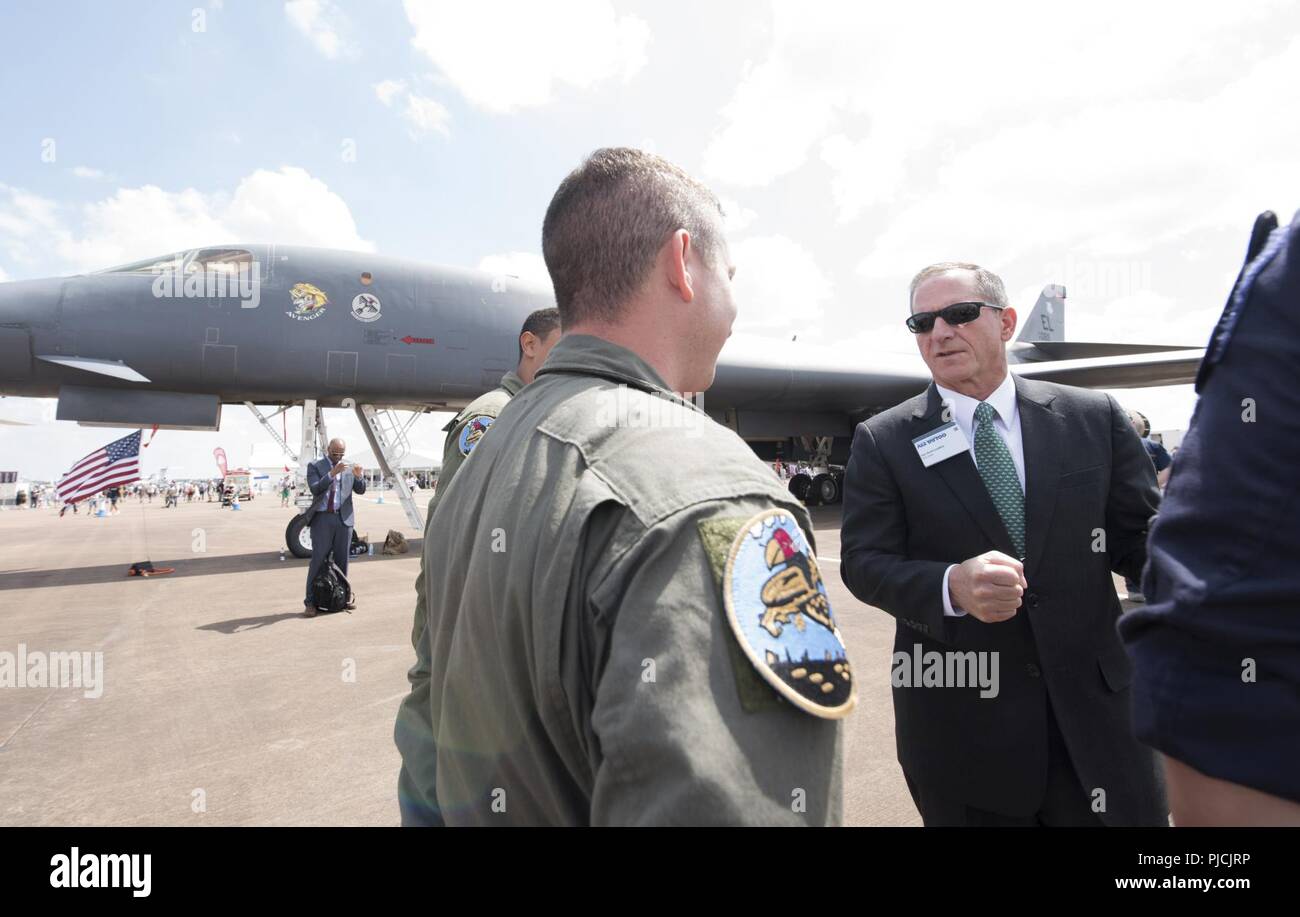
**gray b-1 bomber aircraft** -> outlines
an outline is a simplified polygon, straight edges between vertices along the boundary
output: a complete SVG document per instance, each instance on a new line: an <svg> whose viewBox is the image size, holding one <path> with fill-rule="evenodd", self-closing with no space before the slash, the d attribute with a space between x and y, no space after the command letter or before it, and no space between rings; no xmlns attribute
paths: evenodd
<svg viewBox="0 0 1300 917"><path fill-rule="evenodd" d="M185 251L88 274L0 284L0 394L58 398L57 419L102 426L153 426L176 430L217 430L223 404L245 403L301 474L328 441L322 407L354 409L383 472L396 490L411 526L422 531L421 515L396 465L409 449L407 433L420 412L458 409L494 385L517 361L517 331L530 311L555 305L551 289L516 278L371 254L268 244L234 244ZM830 503L839 499L841 477L855 423L922 390L931 378L919 355L871 351L848 363L775 341L752 358L724 348L713 387L697 402L716 420L736 431L765 459L807 460L789 486L802 500ZM1191 382L1204 351L1197 348L1064 341L1064 287L1047 285L1009 351L1012 370L1022 376L1090 387L1121 388ZM296 404L305 407L297 451L268 422ZM298 515L285 532L290 549L298 556L310 555L309 532ZM278 406L269 416L259 406Z"/></svg>

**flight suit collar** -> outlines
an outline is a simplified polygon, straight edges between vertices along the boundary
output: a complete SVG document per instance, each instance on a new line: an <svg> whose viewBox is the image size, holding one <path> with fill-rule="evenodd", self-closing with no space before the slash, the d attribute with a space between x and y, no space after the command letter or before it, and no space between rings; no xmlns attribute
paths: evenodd
<svg viewBox="0 0 1300 917"><path fill-rule="evenodd" d="M514 371L509 371L500 379L500 387L513 397L526 385Z"/></svg>
<svg viewBox="0 0 1300 917"><path fill-rule="evenodd" d="M695 410L699 410L698 406L669 389L660 375L643 359L631 350L599 337L580 334L567 334L558 342L537 374L564 373L596 376L670 398Z"/></svg>

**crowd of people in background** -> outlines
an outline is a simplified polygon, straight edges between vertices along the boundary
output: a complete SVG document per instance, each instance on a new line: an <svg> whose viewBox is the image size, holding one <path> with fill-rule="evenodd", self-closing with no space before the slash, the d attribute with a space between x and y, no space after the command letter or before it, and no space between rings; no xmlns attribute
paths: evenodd
<svg viewBox="0 0 1300 917"><path fill-rule="evenodd" d="M153 503L156 497L161 500L164 508L173 508L181 503L214 502L229 506L234 498L234 485L217 478L200 480L143 481L106 489L75 504L66 502L60 509L61 518L70 510L78 515L80 504L90 506L88 515L95 515L101 507L109 515L119 515L121 504L133 498L139 503ZM57 483L39 483L17 493L15 503L19 508L36 509L57 505ZM279 496L281 507L292 507L299 488L293 476L286 473L274 484L274 493ZM411 492L432 488L436 474L421 471L407 474L405 481Z"/></svg>
<svg viewBox="0 0 1300 917"><path fill-rule="evenodd" d="M218 478L209 480L187 481L143 481L107 488L76 503L66 503L60 508L59 517L65 516L70 509L74 515L79 514L81 505L88 506L88 516L95 516L102 510L105 515L119 515L123 503L134 497L138 504L153 503L156 498L161 498L164 508L174 508L182 503L217 502L224 506L232 505L237 495L235 486ZM18 493L15 502L17 506L32 509L55 505L57 501L57 484L33 484L28 491ZM287 477L278 485L283 497L297 489L294 482ZM286 500L282 500L282 505L288 505Z"/></svg>

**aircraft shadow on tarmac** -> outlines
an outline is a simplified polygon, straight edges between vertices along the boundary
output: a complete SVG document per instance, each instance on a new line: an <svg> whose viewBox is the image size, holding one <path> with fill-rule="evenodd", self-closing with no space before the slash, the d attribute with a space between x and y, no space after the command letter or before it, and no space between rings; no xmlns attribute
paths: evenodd
<svg viewBox="0 0 1300 917"><path fill-rule="evenodd" d="M308 561L287 556L283 563L278 552L258 552L246 554L213 556L190 556L173 559L152 559L154 567L171 567L176 572L159 576L158 579L225 574L282 569L291 563L305 570ZM13 571L0 574L0 591L107 583L126 580L131 562L117 563L66 569ZM409 539L410 551L404 555L376 555L353 559L352 563L368 564L417 557L422 549L422 538ZM130 577L131 581L144 588L153 577Z"/></svg>

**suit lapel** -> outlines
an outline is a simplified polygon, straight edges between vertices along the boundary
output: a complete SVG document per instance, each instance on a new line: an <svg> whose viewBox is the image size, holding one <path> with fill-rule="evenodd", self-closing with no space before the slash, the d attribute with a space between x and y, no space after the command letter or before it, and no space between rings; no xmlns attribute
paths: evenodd
<svg viewBox="0 0 1300 917"><path fill-rule="evenodd" d="M969 451L937 463L922 471L933 473L944 482L997 550L1012 556L1017 552L974 462L973 454ZM913 414L913 438L942 425L942 402L936 387L932 383L927 391L925 401L918 404Z"/></svg>
<svg viewBox="0 0 1300 917"><path fill-rule="evenodd" d="M323 477L330 481L332 487L332 480L329 476L329 471L332 466L327 456L320 460ZM319 509L324 512L329 504L329 495L330 489L328 486L321 496Z"/></svg>
<svg viewBox="0 0 1300 917"><path fill-rule="evenodd" d="M1065 418L1050 407L1056 395L1033 382L1015 378L1020 416L1026 484L1025 524L1026 528L1026 579L1031 582L1039 563L1056 500L1067 433Z"/></svg>

